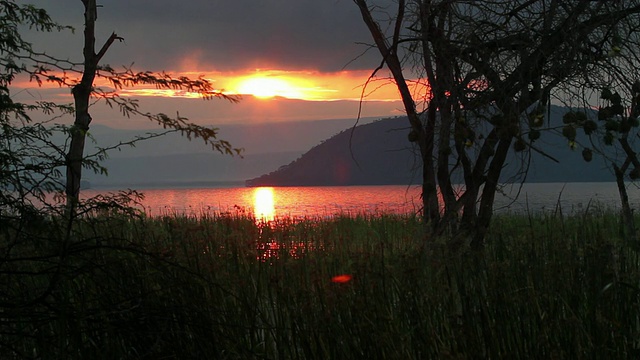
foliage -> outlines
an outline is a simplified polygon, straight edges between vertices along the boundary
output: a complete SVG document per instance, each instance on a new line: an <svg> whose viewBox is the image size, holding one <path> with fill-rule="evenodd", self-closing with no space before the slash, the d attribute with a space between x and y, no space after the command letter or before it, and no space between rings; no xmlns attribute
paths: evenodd
<svg viewBox="0 0 640 360"><path fill-rule="evenodd" d="M45 10L11 1L0 1L0 172L0 358L39 358L138 358L146 356L137 350L154 351L148 344L129 343L127 338L134 338L136 326L145 323L147 315L130 317L132 310L145 306L142 302L160 283L149 289L139 288L134 284L152 278L155 271L171 271L180 265L173 262L165 268L154 266L167 261L137 244L129 226L141 213L134 207L142 195L132 190L75 201L71 212L62 203L65 176L60 168L75 166L101 173L107 172L100 164L109 151L150 138L177 131L189 138L199 138L221 153L239 154L227 141L217 139L217 129L192 124L184 117L142 112L134 100L120 98L116 92L123 87L144 84L199 93L204 99L219 98L237 101L213 89L207 79L174 78L165 73L137 72L127 69L119 73L106 65L87 70L87 65L54 58L38 51L22 38L23 31L62 31L71 29L51 21ZM89 100L91 96L118 108L126 116L141 116L164 126L165 132L125 140L88 156L83 155L85 137L89 137ZM46 82L71 87L74 98L84 90L85 105L44 102L24 103L16 101L10 87L20 76L40 85ZM83 105L85 123L74 122L72 126L59 123L60 119L75 113L76 121ZM94 75L109 81L113 89L101 89L93 86ZM148 266L139 267L140 273L129 272L131 265L142 265L146 262ZM99 59L109 46L105 46L93 57ZM56 140L55 133L63 133L66 140ZM74 170L74 178L79 186L80 172ZM94 0L83 0L83 4L96 6ZM108 45L119 38L114 35L107 40ZM37 115L48 117L45 121L35 120ZM71 152L74 142L81 151ZM91 25L88 21L85 25L85 36ZM71 196L79 200L77 192Z"/></svg>
<svg viewBox="0 0 640 360"><path fill-rule="evenodd" d="M452 256L438 260L425 254L420 220L415 217L381 215L295 221L286 218L267 223L236 213L196 217L168 216L156 219L111 213L97 213L73 227L73 242L60 242L66 238L56 219L20 227L17 221L0 228L3 261L0 267L3 320L0 324L0 356L4 359L41 358L277 358L281 359L354 358L388 359L461 358L633 358L637 356L640 268L637 253L622 241L618 215L592 207L572 217L550 214L497 216L488 237L484 257ZM459 292L462 296L462 317L450 316Z"/></svg>
<svg viewBox="0 0 640 360"><path fill-rule="evenodd" d="M375 1L355 0L382 60L372 77L386 65L401 95L411 126L410 140L419 147L423 165L423 196L425 216L433 234L458 233L470 238L472 243L481 247L493 213L493 202L509 150L517 152L522 164L521 173L511 174L514 180L525 180L531 151L548 156L538 142L545 127L545 117L552 98L583 99L578 95L617 69L611 67L613 56L620 66L632 67L636 58L618 55L637 53L638 42L619 39L636 39L640 3L636 1L545 0L445 1L399 0L396 11L390 14ZM573 141L576 136L575 123L581 119L567 119L561 133ZM463 179L464 191L456 191L455 179Z"/></svg>
<svg viewBox="0 0 640 360"><path fill-rule="evenodd" d="M626 176L635 182L640 176L640 161L634 148L635 140L639 136L638 129L640 125L640 80L636 80L631 87L631 92L632 99L628 108L625 104L623 98L617 91L613 92L610 88L604 86L599 97L603 103L598 109L596 116L597 122L586 114L594 115L592 111L570 111L564 117L571 121L566 121L565 128L571 129L573 133L569 134L563 130L563 134L568 140L573 149L576 145L576 129L582 129L590 142L583 145L582 156L584 160L588 162L592 160L593 154L592 148L603 157L613 170L618 188L626 232L626 239L637 246L638 240L631 207L627 192Z"/></svg>
<svg viewBox="0 0 640 360"><path fill-rule="evenodd" d="M0 125L2 129L0 136L0 213L1 218L37 213L36 204L42 205L45 199L45 193L60 188L59 179L61 175L59 167L64 165L64 148L50 139L55 131L65 131L65 126L50 126L46 123L34 123L29 115L33 112L42 112L53 117L71 113L73 110L71 106L42 101L31 104L13 102L9 87L18 74L36 72L21 61L32 54L36 54L31 45L23 40L19 31L21 26L25 25L39 31L59 31L66 28L51 20L45 11L29 5L20 6L11 1L0 1L0 8L2 41L0 41L0 103ZM87 166L98 169L95 163L87 161Z"/></svg>
<svg viewBox="0 0 640 360"><path fill-rule="evenodd" d="M632 87L639 87L632 100L626 104L621 94L606 87L601 90L600 95L601 104L596 111L582 110L572 110L565 115L566 127L573 129L573 137L567 137L563 129L563 134L570 141L570 145L576 147L575 134L577 130L582 130L587 137L588 143L581 144L585 152L592 153L593 148L610 163L618 164L631 179L635 180L640 169L640 164L635 157L634 146L640 124L640 108L640 81L636 81Z"/></svg>
<svg viewBox="0 0 640 360"><path fill-rule="evenodd" d="M74 97L91 72L84 64L52 57L33 48L22 36L22 31L66 31L74 29L58 24L51 19L45 10L29 5L20 5L13 1L0 1L0 80L0 170L0 216L17 216L26 211L35 211L34 203L41 207L52 203L44 194L65 189L64 179L74 178L79 192L81 168L104 174L108 171L99 163L108 156L109 151L171 132L179 132L189 139L198 138L222 154L240 154L240 149L234 149L228 141L218 139L218 129L194 124L178 114L174 116L145 112L140 109L136 100L118 97L118 91L125 87L134 87L140 85L151 85L163 89L177 89L200 94L203 99L221 98L234 102L239 99L226 95L215 89L209 80L202 78L174 77L166 73L136 72L129 68L118 71L107 65L96 64L94 76L111 85L107 89L94 86L92 77L86 94L87 104L90 96L118 109L125 117L140 116L156 123L164 128L163 132L124 140L118 144L101 148L96 153L85 156L82 152L89 127L90 119L85 123L75 121L73 125L58 122L63 118L75 113L77 119L80 107L76 104L59 104L43 101L24 103L14 101L11 91L11 83L19 77L26 78L38 85L49 83L72 88ZM107 50L109 45L120 38L113 34L94 56L98 61ZM64 133L69 140L62 142L53 140L56 133ZM33 121L32 116L39 113L50 118L45 121ZM68 167L66 175L60 168ZM69 167L77 167L74 171L69 172Z"/></svg>

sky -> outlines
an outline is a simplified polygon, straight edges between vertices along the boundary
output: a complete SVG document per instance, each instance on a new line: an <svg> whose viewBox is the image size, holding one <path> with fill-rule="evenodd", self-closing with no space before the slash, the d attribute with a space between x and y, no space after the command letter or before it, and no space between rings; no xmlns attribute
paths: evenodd
<svg viewBox="0 0 640 360"><path fill-rule="evenodd" d="M126 90L123 95L138 97L146 111L172 113L178 112L199 124L218 124L328 119L355 119L358 115L363 86L371 73L380 63L380 54L366 46L372 41L356 5L350 0L103 0L99 1L96 48L99 48L113 31L125 41L113 43L101 64L108 64L117 69L123 66L132 66L133 70L164 71L177 76L185 75L195 78L202 76L214 82L215 87L231 94L243 94L241 103L233 104L221 100L205 101L178 94L160 93L137 88ZM76 31L51 34L28 34L27 38L50 55L81 62L82 48L83 6L80 0L20 0L46 9L55 21L75 27ZM402 115L402 106L395 86L388 81L386 71L381 71L378 79L369 85L362 108L362 117L385 117ZM37 98L71 99L68 89L37 88L33 83L21 96ZM93 118L113 126L125 126L129 121L98 105L93 111Z"/></svg>

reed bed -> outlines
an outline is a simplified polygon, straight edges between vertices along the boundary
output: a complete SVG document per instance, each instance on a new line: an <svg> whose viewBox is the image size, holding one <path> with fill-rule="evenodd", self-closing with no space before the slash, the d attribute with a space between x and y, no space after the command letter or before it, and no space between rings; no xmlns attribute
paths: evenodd
<svg viewBox="0 0 640 360"><path fill-rule="evenodd" d="M485 250L481 252L437 253L425 244L419 217L381 214L261 221L242 213L212 214L195 217L175 215L154 218L111 215L95 216L76 223L71 232L53 221L35 226L5 226L0 231L2 258L0 265L0 358L71 359L400 359L637 358L640 345L639 260L635 245L623 242L617 213L594 210L569 217L548 214L496 216Z"/></svg>

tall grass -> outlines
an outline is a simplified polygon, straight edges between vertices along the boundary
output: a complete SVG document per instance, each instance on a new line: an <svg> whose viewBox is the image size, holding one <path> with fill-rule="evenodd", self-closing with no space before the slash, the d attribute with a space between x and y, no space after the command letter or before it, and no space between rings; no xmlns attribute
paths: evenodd
<svg viewBox="0 0 640 360"><path fill-rule="evenodd" d="M246 359L346 359L589 358L636 358L640 339L639 260L633 246L622 241L619 216L605 210L567 217L545 215L503 215L496 217L484 252L434 253L424 246L420 220L415 217L379 214L319 219L277 219L269 224L239 213L188 217L175 215L158 218L99 216L77 224L68 243L60 250L61 235L54 224L27 231L1 231L3 261L0 276L0 358L49 358ZM332 281L337 275L346 275L341 282Z"/></svg>

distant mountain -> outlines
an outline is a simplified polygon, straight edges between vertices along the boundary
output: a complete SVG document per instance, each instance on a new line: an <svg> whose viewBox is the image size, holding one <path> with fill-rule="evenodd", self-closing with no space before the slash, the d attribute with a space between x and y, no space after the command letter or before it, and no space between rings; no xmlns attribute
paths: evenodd
<svg viewBox="0 0 640 360"><path fill-rule="evenodd" d="M249 124L234 124L212 125L219 128L218 138L230 141L233 147L244 148L244 154L255 154L293 152L303 152L319 142L355 124L355 119L330 119L328 120L297 121ZM189 140L177 133L172 133L161 137L139 142L135 148L125 147L120 151L116 151L111 154L112 158L134 157L168 155L203 153L210 152L210 148L198 139ZM151 133L162 132L163 128L134 130L113 128L102 125L92 125L89 132L102 147L115 144L120 141L132 139L136 136ZM91 141L87 141L87 154L96 146ZM361 120L361 124L377 120L375 117Z"/></svg>
<svg viewBox="0 0 640 360"><path fill-rule="evenodd" d="M403 184L416 183L420 177L416 171L418 162L417 157L413 155L412 144L407 140L408 128L408 122L402 118L394 118L379 121L345 130L314 147L298 159L268 174L247 181L247 185L305 186L354 185Z"/></svg>
<svg viewBox="0 0 640 360"><path fill-rule="evenodd" d="M323 186L346 185L411 184L421 184L421 162L416 147L408 141L409 125L406 117L385 119L343 131L312 148L298 159L271 172L246 181L247 186ZM530 166L526 180L530 182L588 182L615 181L605 163L597 163L596 159L591 163L584 163L580 151L572 151L563 137L558 134L545 134L534 145L560 162L557 163L537 152L532 152ZM522 172L521 166L522 162L518 157L523 155L512 151L506 162L501 182L517 181L514 175ZM554 106L551 110L551 124L560 124L563 115L568 109Z"/></svg>
<svg viewBox="0 0 640 360"><path fill-rule="evenodd" d="M244 158L225 156L217 153L210 152L206 153L184 154L114 158L105 160L103 164L108 170L108 176L99 176L91 173L87 177L93 187L100 188L111 187L153 187L166 186L171 187L198 183L202 186L209 184L213 186L217 183L232 182L242 185L244 179L270 170L282 164L287 163L300 156L300 152L270 153L245 155Z"/></svg>
<svg viewBox="0 0 640 360"><path fill-rule="evenodd" d="M219 138L229 141L234 147L244 148L243 157L222 155L213 151L198 139L188 140L175 133L152 139L139 142L136 147L125 147L118 151L110 151L109 158L102 163L108 170L108 176L84 172L84 179L89 181L91 187L98 188L128 187L187 186L192 183L196 186L217 186L221 183L230 183L243 184L245 179L261 175L295 159L315 144L355 124L355 119L343 119L252 124L220 125ZM99 125L93 125L88 133L98 142L87 141L86 155L93 153L98 146L105 147L135 138L140 135L160 130L134 130L116 129ZM364 124L374 119L363 119ZM65 139L61 138L58 142L63 144Z"/></svg>

